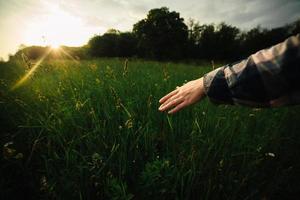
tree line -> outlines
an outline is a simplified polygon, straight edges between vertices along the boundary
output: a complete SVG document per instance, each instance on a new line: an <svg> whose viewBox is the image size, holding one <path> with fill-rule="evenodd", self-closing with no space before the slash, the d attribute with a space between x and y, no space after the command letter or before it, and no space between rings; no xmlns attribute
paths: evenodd
<svg viewBox="0 0 300 200"><path fill-rule="evenodd" d="M185 22L178 12L174 11L170 11L167 7L163 7L150 10L145 18L134 24L131 32L121 32L112 28L102 35L94 35L88 42L88 44L78 49L69 48L68 50L74 55L79 58L112 57L134 57L161 60L201 59L231 61L243 58L261 49L269 47L284 40L288 37L296 34L300 32L300 19L294 22L278 28L266 29L258 26L247 31L243 31L237 27L227 24L223 22L217 25L213 24L203 24L191 19ZM38 47L26 47L16 53L20 55L22 51L26 51L29 58L35 58L40 56L43 51Z"/></svg>

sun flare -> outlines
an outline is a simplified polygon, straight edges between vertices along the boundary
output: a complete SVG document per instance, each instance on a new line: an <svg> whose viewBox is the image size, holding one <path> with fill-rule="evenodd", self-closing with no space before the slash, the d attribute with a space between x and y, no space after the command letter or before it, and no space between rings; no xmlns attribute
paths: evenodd
<svg viewBox="0 0 300 200"><path fill-rule="evenodd" d="M81 17L77 16L66 11L62 9L58 6L48 3L44 2L47 7L46 12L42 14L39 18L32 18L27 25L25 34L25 44L32 45L38 45L49 46L53 49L58 49L60 45L75 46L79 46L83 45L86 41L91 31L85 27L85 23Z"/></svg>
<svg viewBox="0 0 300 200"><path fill-rule="evenodd" d="M50 45L51 49L54 50L59 50L61 45L58 43L53 43L51 44Z"/></svg>

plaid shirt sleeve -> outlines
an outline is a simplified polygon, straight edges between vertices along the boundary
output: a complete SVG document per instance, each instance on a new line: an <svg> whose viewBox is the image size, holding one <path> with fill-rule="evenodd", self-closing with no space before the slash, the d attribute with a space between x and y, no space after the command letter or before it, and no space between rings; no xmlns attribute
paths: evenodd
<svg viewBox="0 0 300 200"><path fill-rule="evenodd" d="M290 37L283 42L269 48L257 52L246 59L234 64L221 67L204 75L204 85L205 91L210 100L216 103L233 104L238 104L257 107L273 107L287 105L300 104L300 34Z"/></svg>

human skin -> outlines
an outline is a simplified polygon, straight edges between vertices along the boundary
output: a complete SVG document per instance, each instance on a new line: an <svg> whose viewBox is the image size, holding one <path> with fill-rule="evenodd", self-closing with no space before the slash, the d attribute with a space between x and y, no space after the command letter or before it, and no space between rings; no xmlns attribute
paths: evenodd
<svg viewBox="0 0 300 200"><path fill-rule="evenodd" d="M206 96L203 81L203 77L198 79L189 82L180 87L178 87L174 90L163 97L159 100L160 105L159 110L160 111L168 111L168 114L173 114L188 106L193 104L199 101L205 97Z"/></svg>

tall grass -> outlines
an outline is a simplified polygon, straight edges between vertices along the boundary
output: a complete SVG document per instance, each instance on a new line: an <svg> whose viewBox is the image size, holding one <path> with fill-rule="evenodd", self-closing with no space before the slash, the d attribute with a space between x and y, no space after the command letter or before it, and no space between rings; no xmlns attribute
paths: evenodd
<svg viewBox="0 0 300 200"><path fill-rule="evenodd" d="M170 63L153 62L140 60L102 59L88 61L74 62L65 60L44 62L28 80L19 88L13 91L9 88L27 72L21 60L0 65L0 111L1 133L0 144L3 149L3 155L0 160L0 199L12 199L20 196L24 199L225 199L292 198L299 194L298 189L300 181L299 165L300 141L299 107L293 107L274 109L257 109L234 106L216 106L206 100L173 116L158 112L158 99L177 86L187 81L201 76L211 69L208 65L198 66Z"/></svg>

